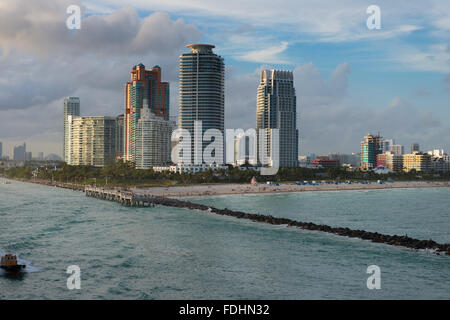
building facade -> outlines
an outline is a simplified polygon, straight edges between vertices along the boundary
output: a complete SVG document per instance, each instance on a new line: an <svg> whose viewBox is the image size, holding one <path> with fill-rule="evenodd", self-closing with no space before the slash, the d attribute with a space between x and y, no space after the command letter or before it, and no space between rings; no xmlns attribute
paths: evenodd
<svg viewBox="0 0 450 320"><path fill-rule="evenodd" d="M340 167L340 163L339 159L331 159L330 157L325 156L321 156L314 158L311 163L313 164L312 165L320 166L323 168L338 168Z"/></svg>
<svg viewBox="0 0 450 320"><path fill-rule="evenodd" d="M13 149L13 160L20 161L25 161L26 159L26 144L24 141L23 145L15 146Z"/></svg>
<svg viewBox="0 0 450 320"><path fill-rule="evenodd" d="M115 161L115 155L116 146L115 142L116 132L116 118L112 117L97 116L89 117L75 117L69 116L69 127L70 125L68 151L70 155L68 164L73 165L82 165L99 167L103 167Z"/></svg>
<svg viewBox="0 0 450 320"><path fill-rule="evenodd" d="M175 125L174 121L169 121L152 113L148 107L144 105L144 107L141 111L141 116L138 122L136 134L136 169L149 169L155 166L164 166L170 164L171 160L171 135Z"/></svg>
<svg viewBox="0 0 450 320"><path fill-rule="evenodd" d="M361 170L374 170L377 166L377 155L382 154L383 146L382 144L383 140L379 133L375 136L369 133L364 138L364 139L361 143Z"/></svg>
<svg viewBox="0 0 450 320"><path fill-rule="evenodd" d="M126 115L122 114L116 117L116 132L115 143L116 145L115 149L116 159L121 160L123 160L124 155L125 135L124 137L125 127L125 116Z"/></svg>
<svg viewBox="0 0 450 320"><path fill-rule="evenodd" d="M223 58L217 55L213 52L214 45L202 44L192 44L187 46L191 51L180 56L180 103L178 119L178 128L188 130L191 136L191 163L194 163L194 152L203 154L204 149L209 143L203 141L201 149L194 150L194 121L202 121L202 136L207 129L218 129L224 138L224 103L225 97L224 92L225 70ZM223 144L221 150L215 150L224 155Z"/></svg>
<svg viewBox="0 0 450 320"><path fill-rule="evenodd" d="M404 154L404 147L405 146L401 145L395 144L397 145L392 145L390 152L391 150L395 155L400 156Z"/></svg>
<svg viewBox="0 0 450 320"><path fill-rule="evenodd" d="M279 129L279 149L278 151L280 167L298 167L298 138L296 104L296 95L294 86L293 73L289 71L273 70L263 70L261 73L260 82L257 93L256 128L258 133L263 128L266 150L260 150L258 142L258 151L261 159L262 152L270 158L272 163L276 151L271 138L273 129Z"/></svg>
<svg viewBox="0 0 450 320"><path fill-rule="evenodd" d="M150 70L146 70L144 64L140 64L133 67L131 71L131 79L126 85L126 104L124 120L124 152L123 159L129 161L135 162L136 149L136 133L138 121L140 118L144 100L148 101L149 107L152 113L169 121L169 98L170 94L169 89L169 82L161 82L161 67L155 66Z"/></svg>
<svg viewBox="0 0 450 320"><path fill-rule="evenodd" d="M68 146L69 144L69 128L68 117L71 116L73 117L80 116L80 99L77 97L68 97L64 99L64 130L63 153L63 160L68 163L70 162L70 155Z"/></svg>
<svg viewBox="0 0 450 320"><path fill-rule="evenodd" d="M415 143L411 144L411 154L414 154L416 152L420 152L420 147L419 143Z"/></svg>
<svg viewBox="0 0 450 320"><path fill-rule="evenodd" d="M418 172L427 172L432 170L432 156L428 154L424 154L419 152L415 152L415 153L403 155L403 169L406 173L412 170L416 170Z"/></svg>

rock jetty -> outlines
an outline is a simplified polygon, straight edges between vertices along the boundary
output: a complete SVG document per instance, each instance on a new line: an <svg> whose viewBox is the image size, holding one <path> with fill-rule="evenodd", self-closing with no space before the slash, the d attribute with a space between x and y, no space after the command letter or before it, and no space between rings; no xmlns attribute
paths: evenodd
<svg viewBox="0 0 450 320"><path fill-rule="evenodd" d="M207 211L215 214L250 220L256 222L265 223L275 225L285 225L306 230L319 231L354 238L359 238L365 240L369 240L376 243L382 243L395 246L400 246L417 250L422 249L426 249L431 250L437 254L445 254L450 255L450 244L440 244L432 240L425 240L415 239L407 236L391 235L387 235L378 233L339 227L332 227L327 225L315 224L311 222L303 222L285 218L280 218L269 215L247 213L228 209L221 209L206 205L195 203L185 200L147 195L136 195L129 191L110 190L97 188L86 188L86 195L95 197L106 200L117 201L124 205L135 206L151 206L158 205L195 210ZM129 201L124 201L123 199L129 199Z"/></svg>

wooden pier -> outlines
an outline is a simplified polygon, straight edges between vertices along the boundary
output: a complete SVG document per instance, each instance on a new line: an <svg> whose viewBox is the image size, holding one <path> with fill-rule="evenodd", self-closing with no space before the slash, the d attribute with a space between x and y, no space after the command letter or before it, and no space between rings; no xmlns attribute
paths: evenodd
<svg viewBox="0 0 450 320"><path fill-rule="evenodd" d="M104 200L112 201L117 202L125 206L138 207L153 207L157 201L160 197L150 196L152 195L139 195L129 191L118 189L109 189L94 187L85 187L85 196L92 197Z"/></svg>

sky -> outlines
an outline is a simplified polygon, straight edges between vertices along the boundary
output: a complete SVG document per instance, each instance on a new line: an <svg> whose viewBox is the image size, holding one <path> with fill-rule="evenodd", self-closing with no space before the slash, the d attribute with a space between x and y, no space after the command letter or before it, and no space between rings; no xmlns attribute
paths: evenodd
<svg viewBox="0 0 450 320"><path fill-rule="evenodd" d="M268 1L262 0L127 0L98 0L85 1L73 0L0 0L0 140L3 144L3 154L11 155L13 146L26 142L28 151L62 154L63 98L69 96L81 97L81 115L98 115L115 116L125 111L125 84L134 65L141 63L150 68L155 65L162 66L163 80L171 82L170 112L175 118L178 112L178 75L179 55L189 50L184 46L191 43L207 43L216 45L215 52L224 58L226 67L225 96L225 128L250 128L255 126L256 94L261 70L271 68L293 71L297 98L298 125L300 140L300 154L337 152L344 153L359 152L361 139L369 132L377 133L409 148L410 143L419 142L423 151L439 148L450 150L450 1L423 1L291 0ZM81 30L70 30L66 27L67 9L71 5L79 5L82 11ZM381 29L368 29L366 22L370 15L366 10L371 4L380 7Z"/></svg>

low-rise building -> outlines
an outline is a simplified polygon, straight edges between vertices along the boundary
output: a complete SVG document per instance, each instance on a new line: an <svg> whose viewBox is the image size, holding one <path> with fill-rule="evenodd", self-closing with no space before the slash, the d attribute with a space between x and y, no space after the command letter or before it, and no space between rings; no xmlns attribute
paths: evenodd
<svg viewBox="0 0 450 320"><path fill-rule="evenodd" d="M323 168L338 168L340 167L340 163L339 159L331 159L328 157L319 156L312 160L311 164L313 165L320 166Z"/></svg>
<svg viewBox="0 0 450 320"><path fill-rule="evenodd" d="M424 154L419 152L415 152L415 153L403 155L403 169L406 173L412 170L416 170L418 172L424 172L431 171L432 169L432 156L428 154Z"/></svg>

